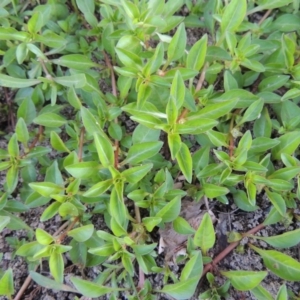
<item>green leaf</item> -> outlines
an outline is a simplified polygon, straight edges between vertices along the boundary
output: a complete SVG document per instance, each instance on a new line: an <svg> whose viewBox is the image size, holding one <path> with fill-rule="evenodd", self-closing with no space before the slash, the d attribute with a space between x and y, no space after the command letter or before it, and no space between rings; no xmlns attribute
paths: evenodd
<svg viewBox="0 0 300 300"><path fill-rule="evenodd" d="M53 78L54 81L59 84L63 86L68 87L82 88L86 85L87 79L86 75L84 74L74 74L74 75L59 77L57 77Z"/></svg>
<svg viewBox="0 0 300 300"><path fill-rule="evenodd" d="M47 112L41 114L35 118L34 118L33 122L40 125L48 127L60 127L66 124L68 122L63 117L57 114L51 112Z"/></svg>
<svg viewBox="0 0 300 300"><path fill-rule="evenodd" d="M94 255L103 256L105 257L110 255L114 253L115 253L115 248L114 250L113 244L109 243L107 243L103 245L103 246L95 248L90 248L88 252L94 254Z"/></svg>
<svg viewBox="0 0 300 300"><path fill-rule="evenodd" d="M11 157L18 158L19 156L19 147L17 139L17 135L15 132L11 137L8 144L7 149L8 153Z"/></svg>
<svg viewBox="0 0 300 300"><path fill-rule="evenodd" d="M195 276L186 280L177 282L178 283L165 285L161 291L163 293L165 293L178 300L185 299L190 299L193 295L196 289L197 285L199 281L199 276Z"/></svg>
<svg viewBox="0 0 300 300"><path fill-rule="evenodd" d="M81 108L81 115L82 121L87 133L88 133L91 135L95 134L93 133L98 133L102 135L104 135L104 133L98 122L95 118L93 114L86 108L83 105Z"/></svg>
<svg viewBox="0 0 300 300"><path fill-rule="evenodd" d="M132 143L135 144L146 142L150 142L157 141L159 140L160 132L160 130L152 129L145 126L141 124L139 124L134 130L134 131L132 135Z"/></svg>
<svg viewBox="0 0 300 300"><path fill-rule="evenodd" d="M181 75L179 71L177 70L173 79L171 87L170 96L170 101L174 101L175 105L178 111L181 108L184 102L185 96L185 85Z"/></svg>
<svg viewBox="0 0 300 300"><path fill-rule="evenodd" d="M259 11L273 9L281 7L286 6L294 1L292 0L279 0L267 1L261 0L257 3L258 5L249 11L248 12L247 14L249 15Z"/></svg>
<svg viewBox="0 0 300 300"><path fill-rule="evenodd" d="M55 251L51 253L49 260L49 267L51 275L54 277L55 281L62 284L63 283L64 275L63 277L64 267L64 263L63 258L61 253L58 253Z"/></svg>
<svg viewBox="0 0 300 300"><path fill-rule="evenodd" d="M195 43L190 50L187 56L186 65L187 68L193 69L197 71L200 71L204 63L206 55L207 49L207 42L208 38L206 33L205 35L201 36L203 37Z"/></svg>
<svg viewBox="0 0 300 300"><path fill-rule="evenodd" d="M31 182L33 183L29 183L29 185L33 190L37 192L41 195L45 197L48 197L52 195L53 194L58 194L64 190L64 188L58 185L51 182Z"/></svg>
<svg viewBox="0 0 300 300"><path fill-rule="evenodd" d="M51 131L50 136L50 141L51 145L55 150L60 151L66 152L70 153L70 151L59 136L55 131Z"/></svg>
<svg viewBox="0 0 300 300"><path fill-rule="evenodd" d="M218 121L211 119L204 118L198 117L197 119L193 118L190 121L189 119L182 122L179 122L176 127L176 132L180 134L200 134L209 130L216 126L218 123Z"/></svg>
<svg viewBox="0 0 300 300"><path fill-rule="evenodd" d="M166 107L167 120L170 127L174 126L177 121L178 113L178 109L176 107L176 101L171 95L170 97Z"/></svg>
<svg viewBox="0 0 300 300"><path fill-rule="evenodd" d="M280 144L280 141L276 139L273 139L265 137L258 137L252 141L252 144L250 150L249 148L249 152L258 153L263 153L270 149L271 149Z"/></svg>
<svg viewBox="0 0 300 300"><path fill-rule="evenodd" d="M160 217L146 217L142 219L142 223L143 223L148 232L152 232L152 231L156 225L157 226L160 222L161 224L162 218Z"/></svg>
<svg viewBox="0 0 300 300"><path fill-rule="evenodd" d="M99 166L100 166L97 162L93 161L89 161L87 162L81 162L69 165L65 167L66 169L73 177L78 178L86 179L91 177L96 176L99 170Z"/></svg>
<svg viewBox="0 0 300 300"><path fill-rule="evenodd" d="M22 142L26 147L29 139L29 134L26 123L25 122L23 118L19 118L17 123L16 125L16 129L17 139L21 142Z"/></svg>
<svg viewBox="0 0 300 300"><path fill-rule="evenodd" d="M190 259L185 265L181 273L180 280L180 281L184 281L190 279L188 278L193 278L198 276L200 280L200 278L203 271L203 263L201 251L195 251Z"/></svg>
<svg viewBox="0 0 300 300"><path fill-rule="evenodd" d="M127 222L127 212L128 214L127 208L125 205L123 197L123 183L124 185L123 181L120 185L115 185L111 192L109 205L110 213L110 215L113 217L110 219L114 219L113 224L120 234L118 234L118 236L122 235L124 230L125 225ZM113 231L116 236L117 234L113 229L112 227L112 231Z"/></svg>
<svg viewBox="0 0 300 300"><path fill-rule="evenodd" d="M35 254L45 248L44 247L36 241L33 242L31 242L24 244L20 247L18 249L16 253L18 255L26 257L33 257Z"/></svg>
<svg viewBox="0 0 300 300"><path fill-rule="evenodd" d="M54 63L72 69L83 70L83 71L93 67L97 67L98 65L92 61L86 56L81 54L70 54L62 56L59 59L55 59L51 61Z"/></svg>
<svg viewBox="0 0 300 300"><path fill-rule="evenodd" d="M14 285L13 276L13 272L11 268L10 267L7 271L6 270L0 280L0 295L6 296L10 298L14 293Z"/></svg>
<svg viewBox="0 0 300 300"><path fill-rule="evenodd" d="M294 152L298 147L300 143L300 136L298 131L292 131L294 132L289 132L279 137L278 139L280 142L281 143L272 149L272 155L276 160L280 159L281 155L281 154L285 153L286 154L293 154Z"/></svg>
<svg viewBox="0 0 300 300"><path fill-rule="evenodd" d="M36 108L33 102L30 98L24 99L19 107L19 108L17 112L17 117L20 118L22 117L28 126L36 116Z"/></svg>
<svg viewBox="0 0 300 300"><path fill-rule="evenodd" d="M285 284L283 284L280 288L276 297L276 300L284 300L289 298L287 288Z"/></svg>
<svg viewBox="0 0 300 300"><path fill-rule="evenodd" d="M249 203L248 198L245 192L246 191L238 190L237 191L233 193L233 195L234 201L238 208L239 208L245 211L249 212L257 210L259 207L254 205L254 206Z"/></svg>
<svg viewBox="0 0 300 300"><path fill-rule="evenodd" d="M225 10L222 16L221 25L221 30L223 33L227 31L233 32L237 30L244 19L246 15L247 9L247 1L245 0L231 0L229 4L225 6Z"/></svg>
<svg viewBox="0 0 300 300"><path fill-rule="evenodd" d="M180 197L176 197L168 203L157 213L155 217L160 218L161 218L163 222L170 222L172 221L179 215L181 207L181 201Z"/></svg>
<svg viewBox="0 0 300 300"><path fill-rule="evenodd" d="M258 286L251 290L251 293L255 296L257 300L274 300L273 296L265 289L260 285L258 285Z"/></svg>
<svg viewBox="0 0 300 300"><path fill-rule="evenodd" d="M266 237L256 237L254 238L260 239L266 242L272 246L278 248L289 248L295 246L299 243L300 243L300 229L296 229L296 230L286 232L282 234L274 236Z"/></svg>
<svg viewBox="0 0 300 300"><path fill-rule="evenodd" d="M77 291L71 287L48 278L33 271L30 271L30 277L39 285L48 289L50 289L68 292L77 293Z"/></svg>
<svg viewBox="0 0 300 300"><path fill-rule="evenodd" d="M140 181L141 181L141 179L145 177L148 172L152 169L153 165L153 164L149 163L151 164L145 164L140 166L134 167L132 167L122 172L122 177L123 175L126 180L126 181L132 184L134 184Z"/></svg>
<svg viewBox="0 0 300 300"><path fill-rule="evenodd" d="M53 202L44 210L40 218L40 221L43 222L44 222L50 219L57 214L61 205L61 203L59 202ZM50 198L47 199L49 199L48 202L50 201Z"/></svg>
<svg viewBox="0 0 300 300"><path fill-rule="evenodd" d="M53 237L45 231L43 229L39 228L37 228L36 231L36 238L38 242L42 245L48 245L54 242L55 241Z"/></svg>
<svg viewBox="0 0 300 300"><path fill-rule="evenodd" d="M286 14L281 15L274 20L271 24L272 31L273 30L278 30L282 32L291 32L295 30L299 30L300 28L300 20L299 16L294 14L290 14L286 13Z"/></svg>
<svg viewBox="0 0 300 300"><path fill-rule="evenodd" d="M148 82L147 81L143 81L139 86L138 89L138 94L137 99L138 107L143 107L144 105L150 97L152 93L152 89Z"/></svg>
<svg viewBox="0 0 300 300"><path fill-rule="evenodd" d="M207 48L206 61L209 62L213 62L217 60L222 61L231 61L232 59L230 55L225 49L215 46L208 46Z"/></svg>
<svg viewBox="0 0 300 300"><path fill-rule="evenodd" d="M205 195L209 198L215 198L224 195L225 195L230 192L229 191L226 187L219 186L214 184L205 183L203 186L204 191Z"/></svg>
<svg viewBox="0 0 300 300"><path fill-rule="evenodd" d="M35 39L37 43L38 42L45 44L47 46L54 48L62 48L66 46L67 42L67 41L64 37L57 34L52 31L48 30L49 31L45 30L42 35L35 35Z"/></svg>
<svg viewBox="0 0 300 300"><path fill-rule="evenodd" d="M109 180L102 181L94 185L82 195L85 197L98 197L101 195L110 188L113 183L113 179L107 179Z"/></svg>
<svg viewBox="0 0 300 300"><path fill-rule="evenodd" d="M264 72L266 69L263 64L258 61L257 61L253 59L249 59L245 58L245 59L241 61L241 65L245 67L258 73Z"/></svg>
<svg viewBox="0 0 300 300"><path fill-rule="evenodd" d="M60 216L64 217L68 216L71 217L75 217L79 215L79 212L76 206L70 202L65 202L61 204L58 211L60 215Z"/></svg>
<svg viewBox="0 0 300 300"><path fill-rule="evenodd" d="M4 162L0 162L0 171L6 170L7 169L11 167L11 161L2 161Z"/></svg>
<svg viewBox="0 0 300 300"><path fill-rule="evenodd" d="M180 149L182 144L181 139L179 134L173 133L169 133L168 136L168 143L171 154L171 155L172 160L174 160Z"/></svg>
<svg viewBox="0 0 300 300"><path fill-rule="evenodd" d="M0 30L0 40L17 40L23 42L30 38L30 34L26 32L22 31L18 31L14 28L7 28L1 27Z"/></svg>
<svg viewBox="0 0 300 300"><path fill-rule="evenodd" d="M0 86L4 87L13 88L24 88L32 86L37 84L41 82L40 80L34 79L29 79L15 78L4 74L0 74Z"/></svg>
<svg viewBox="0 0 300 300"><path fill-rule="evenodd" d="M209 214L210 213L205 213L203 217L200 225L195 234L194 239L194 244L199 247L200 247L203 252L203 253L207 253L208 250L213 247L213 246L215 242L215 234L212 220Z"/></svg>
<svg viewBox="0 0 300 300"><path fill-rule="evenodd" d="M96 27L98 23L97 19L94 14L95 6L95 4L93 0L86 0L88 1L80 0L76 0L77 5L81 12L83 13L86 20L92 27Z"/></svg>
<svg viewBox="0 0 300 300"><path fill-rule="evenodd" d="M28 54L28 50L27 45L26 43L21 43L17 46L16 51L16 57L18 64L22 64L26 58Z"/></svg>
<svg viewBox="0 0 300 300"><path fill-rule="evenodd" d="M127 158L122 162L122 165L127 164L136 164L145 160L152 157L159 152L163 144L160 140L156 142L147 142L136 144L132 146L131 147L128 152Z"/></svg>
<svg viewBox="0 0 300 300"><path fill-rule="evenodd" d="M93 298L103 296L101 295L106 295L119 289L113 288L102 286L99 284L94 283L89 281L80 279L81 278L72 277L71 280L77 290L84 296Z"/></svg>
<svg viewBox="0 0 300 300"><path fill-rule="evenodd" d="M253 102L247 109L244 114L242 118L238 123L237 125L239 126L244 123L252 121L258 118L263 108L264 103L265 102L261 99L258 100Z"/></svg>
<svg viewBox="0 0 300 300"><path fill-rule="evenodd" d="M116 48L115 50L120 60L124 65L126 67L133 68L131 69L141 70L142 68L142 61L140 57L136 54L132 52L125 49L120 48Z"/></svg>
<svg viewBox="0 0 300 300"><path fill-rule="evenodd" d="M279 277L285 280L292 281L300 281L300 263L294 259L287 255L277 251L273 250L263 250L256 247L252 245L249 246L258 253L263 259L264 263L269 270Z"/></svg>
<svg viewBox="0 0 300 300"><path fill-rule="evenodd" d="M89 225L82 226L78 228L76 228L68 232L68 236L72 237L78 242L84 242L88 240L92 235L94 231L94 225L92 224L87 224Z"/></svg>
<svg viewBox="0 0 300 300"><path fill-rule="evenodd" d="M238 101L238 99L233 99L231 100L226 100L219 103L208 104L197 112L193 113L193 112L188 115L188 119L191 120L202 118L214 119L215 120L229 113L236 105Z"/></svg>
<svg viewBox="0 0 300 300"><path fill-rule="evenodd" d="M126 0L120 0L122 6L125 11L125 12L129 18L134 19L138 19L140 15L138 8L138 7L131 2Z"/></svg>
<svg viewBox="0 0 300 300"><path fill-rule="evenodd" d="M259 91L264 92L269 91L271 92L276 90L283 86L290 78L290 76L286 75L274 75L266 78L261 81L258 87L259 89Z"/></svg>
<svg viewBox="0 0 300 300"><path fill-rule="evenodd" d="M121 258L122 264L127 272L128 272L129 276L133 277L134 275L134 266L133 268L132 258L128 255L130 254L124 253L123 253Z"/></svg>
<svg viewBox="0 0 300 300"><path fill-rule="evenodd" d="M254 124L253 131L255 136L258 137L265 137L270 138L271 136L272 128L272 124L267 108L263 108L260 118L256 119Z"/></svg>
<svg viewBox="0 0 300 300"><path fill-rule="evenodd" d="M79 110L80 108L81 110L82 105L80 99L78 98L76 93L74 87L70 87L68 90L67 97L68 101L74 108Z"/></svg>
<svg viewBox="0 0 300 300"><path fill-rule="evenodd" d="M180 148L176 155L176 159L180 169L184 176L186 180L190 183L192 182L193 170L193 163L191 154L189 149L187 145L183 143L182 143Z"/></svg>
<svg viewBox="0 0 300 300"><path fill-rule="evenodd" d="M190 224L183 218L179 216L173 221L173 227L174 229L177 233L186 235L189 234L194 234L195 232L194 228L192 228Z"/></svg>
<svg viewBox="0 0 300 300"><path fill-rule="evenodd" d="M16 188L18 183L18 179L19 171L17 167L13 166L11 166L6 173L6 178L7 192L12 193L15 189Z"/></svg>
<svg viewBox="0 0 300 300"><path fill-rule="evenodd" d="M183 56L185 50L187 38L186 36L186 32L185 28L184 23L181 23L178 27L176 32L172 38L172 39L168 47L167 53L168 61L169 62L177 60Z"/></svg>
<svg viewBox="0 0 300 300"><path fill-rule="evenodd" d="M221 270L221 274L228 278L235 289L242 291L245 291L250 290L254 288L259 285L262 280L267 276L268 272L262 271L230 271L226 272Z"/></svg>
<svg viewBox="0 0 300 300"><path fill-rule="evenodd" d="M28 21L27 25L28 31L32 34L38 33L40 31L44 24L43 19L43 15L39 12L37 11L36 10Z"/></svg>
<svg viewBox="0 0 300 300"><path fill-rule="evenodd" d="M10 219L8 216L0 216L0 232L5 228L8 223L9 225Z"/></svg>
<svg viewBox="0 0 300 300"><path fill-rule="evenodd" d="M104 168L109 167L114 165L115 158L114 157L114 150L112 146L110 141L106 138L99 134L95 133L94 134L94 138L95 144L97 151L99 159Z"/></svg>
<svg viewBox="0 0 300 300"><path fill-rule="evenodd" d="M156 47L155 51L152 57L148 61L146 65L143 70L143 74L147 77L154 73L159 69L162 64L164 56L164 48L163 43L159 43Z"/></svg>
<svg viewBox="0 0 300 300"><path fill-rule="evenodd" d="M294 177L300 173L300 167L295 166L295 167L284 167L275 171L267 177L269 178L267 179L273 179L290 180L294 178Z"/></svg>

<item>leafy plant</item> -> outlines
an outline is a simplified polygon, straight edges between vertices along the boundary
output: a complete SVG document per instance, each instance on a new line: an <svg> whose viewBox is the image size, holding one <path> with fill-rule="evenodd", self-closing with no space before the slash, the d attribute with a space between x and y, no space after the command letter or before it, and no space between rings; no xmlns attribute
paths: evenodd
<svg viewBox="0 0 300 300"><path fill-rule="evenodd" d="M0 193L0 229L27 230L26 242L12 243L18 256L23 256L32 267L30 275L41 286L80 294L90 298L108 295L115 300L121 292L131 299L156 299L158 293L165 293L177 299L190 299L195 292L201 278L206 274L210 288L199 295L200 299L219 299L230 294L230 286L239 291L250 291L258 299L274 299L260 284L269 272L287 281L300 281L300 263L286 253L254 246L257 238L276 248L293 247L299 243L299 229L288 231L277 236L263 237L254 234L262 228L280 222L287 226L299 218L296 212L300 191L299 183L300 163L298 159L300 139L299 105L300 89L298 38L299 28L299 1L192 0L150 0L146 1L128 0L75 1L53 0L42 4L37 1L23 2L4 0L0 5L0 53L2 57L0 85L8 103L13 102L8 108L13 130L5 135L7 149L0 149L0 169L6 177L6 182ZM189 197L194 201L205 200L207 206L212 199L222 207L234 202L237 208L248 213L262 208L261 195L265 195L270 211L263 223L246 233L230 233L230 246L214 258L215 231L211 214L206 213L197 228L193 228L180 215L182 198ZM181 234L189 235L185 264L179 276L167 266L157 265L157 241L152 233L170 221ZM219 273L227 281L220 287L215 281L212 268L245 237L251 237L249 249L260 255L268 271L246 270L224 270ZM95 280L71 277L74 287L63 283L66 257L81 270L101 265L103 270ZM19 215L43 206L40 220L59 227L55 220L65 221L65 226L53 234L41 228L31 228ZM0 294L10 297L14 294L12 269L7 269L0 278ZM204 35L191 46L189 42L187 27L198 28ZM47 261L51 278L36 272L40 261ZM156 288L147 277L158 273L164 281L164 286ZM291 292L283 284L275 299L286 299ZM188 11L188 17L179 13L184 6ZM103 228L98 227L98 219L103 220Z"/></svg>

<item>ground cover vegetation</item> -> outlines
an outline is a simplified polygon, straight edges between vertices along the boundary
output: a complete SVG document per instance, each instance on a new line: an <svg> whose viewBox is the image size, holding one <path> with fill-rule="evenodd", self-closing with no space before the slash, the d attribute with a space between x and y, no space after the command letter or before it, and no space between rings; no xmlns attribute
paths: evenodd
<svg viewBox="0 0 300 300"><path fill-rule="evenodd" d="M21 256L27 264L30 278L42 287L67 291L79 299L81 295L92 298L105 296L116 300L121 294L130 299L155 299L164 294L179 299L191 299L195 292L198 299L220 299L229 295L231 290L248 291L257 299L300 299L286 284L300 281L300 263L282 250L298 245L300 238L300 229L286 230L299 220L300 174L299 148L300 140L300 99L299 0L131 0L74 0L28 1L2 0L0 4L0 47L1 63L0 84L3 94L0 109L2 121L2 139L7 141L7 146L0 149L0 170L5 178L5 183L0 192L0 230L23 231L25 239L7 239L15 256ZM213 203L223 207L234 204L238 210L246 213L260 210L263 200L269 208L266 218L247 232L229 232L228 246L217 255L214 250L216 239ZM158 229L171 222L177 233L187 236L186 253L182 256L173 255L171 263L158 264ZM264 270L238 270L217 268L218 263L245 239L244 248L259 255L264 263ZM204 201L208 210L195 229L180 213L182 200ZM30 227L21 216L39 207L44 208L39 220L56 226L56 232ZM14 269L1 270L0 294L12 299L17 293L14 288ZM282 282L277 295L272 295L260 284L270 272ZM279 223L284 224L286 231L274 236L259 236L260 229ZM84 275L73 275L67 283L64 271L68 260ZM86 278L84 270L97 266L102 270L96 278ZM188 38L188 28L201 33L199 39L191 44ZM157 288L150 279L152 274L161 275L164 285ZM49 269L48 275L40 271L41 261ZM97 228L97 219L101 219L107 228ZM198 286L206 283L207 289L197 294ZM215 275L223 279L222 286L215 283ZM173 264L180 266L175 273ZM21 299L22 291L14 299ZM128 128L128 119L134 127ZM265 247L258 244L263 239Z"/></svg>

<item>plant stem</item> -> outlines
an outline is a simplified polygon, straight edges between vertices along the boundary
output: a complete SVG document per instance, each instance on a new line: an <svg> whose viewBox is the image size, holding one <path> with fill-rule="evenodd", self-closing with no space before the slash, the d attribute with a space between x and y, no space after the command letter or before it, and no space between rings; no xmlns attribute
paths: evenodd
<svg viewBox="0 0 300 300"><path fill-rule="evenodd" d="M201 277L203 278L207 272L211 271L213 267L223 259L234 249L239 245L240 241L239 241L231 243L229 246L228 246L215 258L214 258L212 262L206 265L204 269ZM264 223L260 224L246 233L245 236L248 235L253 234L259 231L265 227Z"/></svg>

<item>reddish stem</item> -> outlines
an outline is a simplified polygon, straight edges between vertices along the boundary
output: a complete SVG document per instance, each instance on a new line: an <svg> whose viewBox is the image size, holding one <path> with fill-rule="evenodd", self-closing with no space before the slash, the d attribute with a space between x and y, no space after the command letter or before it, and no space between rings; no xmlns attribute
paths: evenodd
<svg viewBox="0 0 300 300"><path fill-rule="evenodd" d="M223 259L234 249L239 245L240 241L239 241L231 243L228 247L227 247L219 254L218 254L216 258L215 257L211 263L206 265L204 269L202 274L202 278L204 277L206 273L211 271L213 267ZM249 231L245 234L245 236L247 235L254 234L264 228L266 226L263 224L259 224L259 225Z"/></svg>

